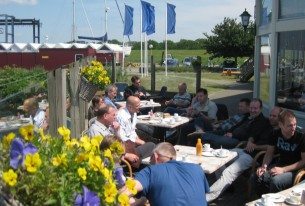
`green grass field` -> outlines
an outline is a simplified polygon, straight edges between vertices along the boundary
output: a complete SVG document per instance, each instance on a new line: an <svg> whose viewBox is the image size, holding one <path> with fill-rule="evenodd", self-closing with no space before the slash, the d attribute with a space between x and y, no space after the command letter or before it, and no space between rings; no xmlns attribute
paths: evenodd
<svg viewBox="0 0 305 206"><path fill-rule="evenodd" d="M208 63L208 58L212 55L207 54L205 50L168 50L168 54L172 54L175 59L176 57L179 61L179 63L182 63L182 61L185 57L192 56L200 56L202 60L202 65L207 65ZM126 57L125 62L128 63L139 63L140 61L140 50L132 50L130 56ZM160 63L162 56L162 52L165 50L149 50L148 53L150 57L151 53L153 54L154 58L154 63L155 61L158 65ZM223 59L224 58L216 58L212 60L212 61L214 65L218 65L222 63Z"/></svg>

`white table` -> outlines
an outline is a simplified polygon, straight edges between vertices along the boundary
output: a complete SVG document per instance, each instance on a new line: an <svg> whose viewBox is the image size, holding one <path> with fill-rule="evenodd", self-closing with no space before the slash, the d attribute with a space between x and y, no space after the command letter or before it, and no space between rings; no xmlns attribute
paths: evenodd
<svg viewBox="0 0 305 206"><path fill-rule="evenodd" d="M226 157L219 157L213 156L209 157L203 156L196 156L196 148L194 147L178 145L173 146L175 147L177 154L176 160L181 161L183 160L183 161L191 163L198 164L202 167L203 171L207 174L211 174L213 173L223 166L237 158L238 154L234 151L228 151L228 153ZM142 160L142 163L147 164L149 164L150 157L149 157ZM185 160L182 158L185 157Z"/></svg>
<svg viewBox="0 0 305 206"><path fill-rule="evenodd" d="M141 100L140 108L150 108L157 107L161 107L161 104L156 102L151 102L147 100ZM114 102L117 104L121 106L121 107L125 107L126 105L126 101L117 101L119 102Z"/></svg>
<svg viewBox="0 0 305 206"><path fill-rule="evenodd" d="M299 188L299 187L304 189L305 191L305 181L302 181L301 183L294 186L288 189L281 191L275 194L279 194L282 195L287 198L287 196L288 198L293 189L298 188ZM261 199L260 199L253 201L246 204L248 206L254 206L258 204L255 204L261 202ZM287 206L285 205L289 206L289 205L291 206L291 204L289 204L284 201L285 202L275 203L274 202L274 206ZM305 204L300 204L303 205Z"/></svg>
<svg viewBox="0 0 305 206"><path fill-rule="evenodd" d="M27 125L32 123L32 120L29 118L16 119L16 116L15 119L9 119L1 118L0 121L0 137L10 132L17 132L20 127L24 125Z"/></svg>

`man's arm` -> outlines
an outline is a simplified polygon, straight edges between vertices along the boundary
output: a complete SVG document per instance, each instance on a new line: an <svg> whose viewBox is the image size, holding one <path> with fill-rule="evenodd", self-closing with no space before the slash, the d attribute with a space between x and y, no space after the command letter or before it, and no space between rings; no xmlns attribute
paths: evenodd
<svg viewBox="0 0 305 206"><path fill-rule="evenodd" d="M301 153L301 160L300 160L297 162L290 165L289 165L282 167L275 167L271 169L271 174L274 175L282 174L282 173L294 171L304 167L305 165L305 153Z"/></svg>
<svg viewBox="0 0 305 206"><path fill-rule="evenodd" d="M251 153L252 152L255 150L259 150L262 151L267 150L268 146L269 145L264 144L266 145L259 145L254 143L254 138L252 137L251 136L248 140L247 144L245 149L246 151Z"/></svg>
<svg viewBox="0 0 305 206"><path fill-rule="evenodd" d="M268 144L267 150L264 156L263 162L261 167L258 168L256 173L257 173L258 176L260 176L264 174L267 170L267 166L269 165L272 160L273 156L274 156L275 146L269 145Z"/></svg>

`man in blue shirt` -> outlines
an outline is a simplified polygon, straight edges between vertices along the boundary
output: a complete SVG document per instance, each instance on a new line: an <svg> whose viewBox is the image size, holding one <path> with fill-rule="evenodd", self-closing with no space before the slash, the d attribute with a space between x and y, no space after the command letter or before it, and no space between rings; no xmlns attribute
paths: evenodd
<svg viewBox="0 0 305 206"><path fill-rule="evenodd" d="M176 161L176 150L169 142L163 142L156 146L151 157L151 164L155 164L145 168L136 174L135 178L137 191L142 193L149 201L150 205L155 206L197 206L203 206L207 205L205 194L210 190L204 172L200 166L195 164ZM127 190L123 191L128 194Z"/></svg>

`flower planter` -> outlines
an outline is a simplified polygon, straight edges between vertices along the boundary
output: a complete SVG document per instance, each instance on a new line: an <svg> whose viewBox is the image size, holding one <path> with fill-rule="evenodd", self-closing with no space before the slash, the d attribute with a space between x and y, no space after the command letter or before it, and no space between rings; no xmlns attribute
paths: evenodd
<svg viewBox="0 0 305 206"><path fill-rule="evenodd" d="M79 97L83 99L84 101L89 102L90 102L98 90L99 88L98 86L89 82L85 77L81 76L81 78L79 86Z"/></svg>

